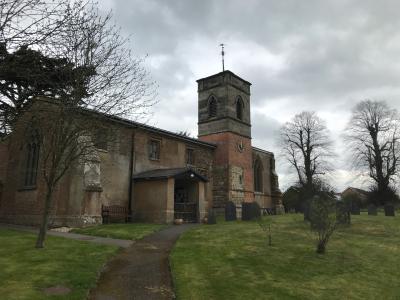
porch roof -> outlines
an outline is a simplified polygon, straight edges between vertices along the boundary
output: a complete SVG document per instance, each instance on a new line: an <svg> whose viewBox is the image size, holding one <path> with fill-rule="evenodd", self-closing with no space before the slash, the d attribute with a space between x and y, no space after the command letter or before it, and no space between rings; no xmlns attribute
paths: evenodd
<svg viewBox="0 0 400 300"><path fill-rule="evenodd" d="M187 176L194 179L200 180L206 182L208 181L208 179L194 170L186 167L187 168L178 168L160 169L156 169L143 172L137 174L133 176L134 181L147 180L163 179L172 178L183 178Z"/></svg>

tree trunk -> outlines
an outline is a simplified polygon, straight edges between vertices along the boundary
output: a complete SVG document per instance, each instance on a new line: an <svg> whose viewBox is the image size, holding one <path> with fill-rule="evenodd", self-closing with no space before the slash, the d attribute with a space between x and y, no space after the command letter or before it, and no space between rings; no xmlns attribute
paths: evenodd
<svg viewBox="0 0 400 300"><path fill-rule="evenodd" d="M317 245L317 248L316 253L320 254L324 254L326 249L326 247L325 242L321 241L319 241Z"/></svg>
<svg viewBox="0 0 400 300"><path fill-rule="evenodd" d="M52 194L53 191L52 188L48 188L47 191L45 199L45 205L42 217L42 221L36 243L36 248L43 248L48 226L49 216L51 204Z"/></svg>

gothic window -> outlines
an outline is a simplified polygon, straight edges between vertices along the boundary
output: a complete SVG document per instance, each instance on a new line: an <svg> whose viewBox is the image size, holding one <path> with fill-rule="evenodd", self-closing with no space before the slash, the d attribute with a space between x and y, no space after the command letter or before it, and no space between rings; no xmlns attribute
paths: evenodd
<svg viewBox="0 0 400 300"><path fill-rule="evenodd" d="M189 148L187 148L186 151L186 163L189 165L193 165L194 163L194 150Z"/></svg>
<svg viewBox="0 0 400 300"><path fill-rule="evenodd" d="M27 187L34 187L36 184L39 156L39 148L40 150L38 134L34 133L31 137L28 144L26 146L26 160L24 182L24 186Z"/></svg>
<svg viewBox="0 0 400 300"><path fill-rule="evenodd" d="M242 120L243 118L243 108L244 106L242 98L239 95L236 102L236 115L237 119Z"/></svg>
<svg viewBox="0 0 400 300"><path fill-rule="evenodd" d="M254 190L257 192L262 192L263 190L263 181L262 170L263 172L261 161L258 159L257 158L254 164Z"/></svg>
<svg viewBox="0 0 400 300"><path fill-rule="evenodd" d="M216 117L217 115L217 102L215 97L213 96L212 95L209 99L208 108L208 113L209 117Z"/></svg>
<svg viewBox="0 0 400 300"><path fill-rule="evenodd" d="M159 160L160 158L160 141L156 140L150 140L150 141L148 145L149 159L152 160Z"/></svg>

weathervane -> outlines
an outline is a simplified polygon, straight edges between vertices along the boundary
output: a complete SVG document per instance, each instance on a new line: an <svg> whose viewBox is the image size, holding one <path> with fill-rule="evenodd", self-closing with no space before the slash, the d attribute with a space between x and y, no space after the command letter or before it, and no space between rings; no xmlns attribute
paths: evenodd
<svg viewBox="0 0 400 300"><path fill-rule="evenodd" d="M220 46L221 46L221 50L222 62L223 71L225 71L224 62L224 57L225 53L224 48L225 44L221 43Z"/></svg>

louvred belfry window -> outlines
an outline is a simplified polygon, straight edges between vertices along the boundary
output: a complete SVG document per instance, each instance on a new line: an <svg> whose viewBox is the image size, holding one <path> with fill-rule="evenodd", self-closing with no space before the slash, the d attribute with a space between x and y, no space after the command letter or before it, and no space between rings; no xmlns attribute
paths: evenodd
<svg viewBox="0 0 400 300"><path fill-rule="evenodd" d="M236 115L237 119L242 120L243 118L243 108L244 106L242 98L240 96L237 98L236 105Z"/></svg>
<svg viewBox="0 0 400 300"><path fill-rule="evenodd" d="M210 117L216 117L217 115L217 102L214 96L211 96L209 100L208 109L209 118Z"/></svg>

